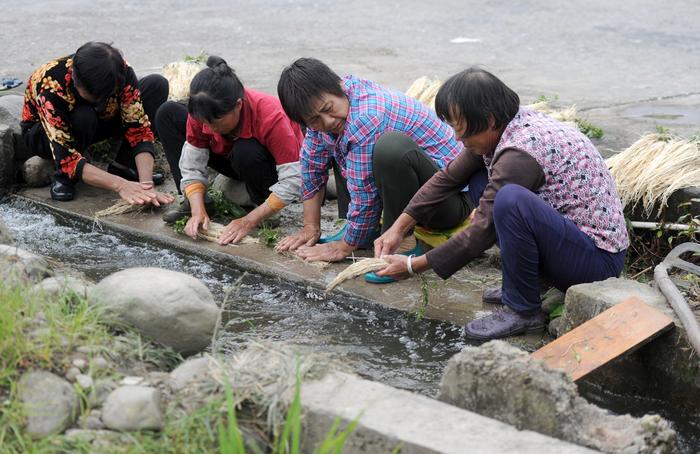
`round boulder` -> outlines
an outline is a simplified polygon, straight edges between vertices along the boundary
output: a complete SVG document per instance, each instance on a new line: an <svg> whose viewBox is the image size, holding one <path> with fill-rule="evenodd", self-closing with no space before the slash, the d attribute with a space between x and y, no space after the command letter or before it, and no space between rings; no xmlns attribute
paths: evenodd
<svg viewBox="0 0 700 454"><path fill-rule="evenodd" d="M49 267L47 261L42 257L15 246L0 244L0 280L4 281L13 285L23 284L29 282L35 282L41 280L49 274Z"/></svg>
<svg viewBox="0 0 700 454"><path fill-rule="evenodd" d="M164 421L161 405L160 391L154 388L143 386L124 386L113 391L107 398L102 411L102 420L106 427L113 430L125 431L148 430L162 430Z"/></svg>
<svg viewBox="0 0 700 454"><path fill-rule="evenodd" d="M45 295L54 297L65 294L71 294L76 296L79 298L87 298L90 291L93 285L71 276L65 275L47 278L37 284L32 288L32 292L41 293Z"/></svg>
<svg viewBox="0 0 700 454"><path fill-rule="evenodd" d="M41 187L49 184L51 175L54 173L54 164L52 160L42 158L38 156L33 156L22 164L21 169L23 179L26 185L30 187Z"/></svg>
<svg viewBox="0 0 700 454"><path fill-rule="evenodd" d="M104 279L95 286L90 296L90 303L104 308L106 318L120 324L127 324L146 336L185 355L196 353L207 347L210 343L217 321L219 310L211 293L201 281L184 273L155 268L132 268L115 273Z"/></svg>
<svg viewBox="0 0 700 454"><path fill-rule="evenodd" d="M24 374L18 383L18 396L23 405L26 418L26 433L35 439L62 432L73 424L77 416L79 405L78 397L72 385L65 380L51 373L44 371L32 371Z"/></svg>

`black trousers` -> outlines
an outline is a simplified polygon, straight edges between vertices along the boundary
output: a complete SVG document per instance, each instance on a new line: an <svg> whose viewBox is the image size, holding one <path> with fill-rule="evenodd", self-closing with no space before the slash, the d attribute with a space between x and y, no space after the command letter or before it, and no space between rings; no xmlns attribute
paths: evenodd
<svg viewBox="0 0 700 454"><path fill-rule="evenodd" d="M70 123L76 143L77 150L83 151L93 144L112 137L123 138L125 129L119 116L108 121L100 120L97 113L92 105L85 103L78 103L70 114ZM139 80L139 87L145 113L149 118L154 135L157 135L153 122L158 108L167 100L169 89L168 81L161 75L153 74ZM52 153L48 138L40 122L22 125L22 137L30 153L28 157L37 156L47 159L53 159ZM130 147L128 140L123 139L115 161L136 170L134 150Z"/></svg>
<svg viewBox="0 0 700 454"><path fill-rule="evenodd" d="M208 166L226 176L245 183L247 191L254 204L262 204L270 194L269 187L275 184L278 180L275 160L271 153L257 140L253 138L236 140L232 149L227 156L210 153L209 157ZM175 182L179 192L181 193L180 183L182 178L179 166L179 161L186 138L187 108L180 103L169 101L160 107L156 115L156 126Z"/></svg>
<svg viewBox="0 0 700 454"><path fill-rule="evenodd" d="M398 132L388 132L381 136L375 145L373 156L373 173L383 204L383 217L382 232L388 230L403 211L420 187L428 181L439 169L437 165L410 137ZM471 211L473 204L468 192L461 192L452 195L438 204L432 217L422 226L440 230L454 227L464 221Z"/></svg>

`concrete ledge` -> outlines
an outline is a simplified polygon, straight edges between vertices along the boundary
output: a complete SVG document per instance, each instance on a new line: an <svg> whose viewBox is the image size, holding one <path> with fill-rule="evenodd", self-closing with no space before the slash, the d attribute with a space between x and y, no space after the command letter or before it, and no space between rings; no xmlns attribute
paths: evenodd
<svg viewBox="0 0 700 454"><path fill-rule="evenodd" d="M302 386L302 402L305 412L305 441L304 452L311 452L314 446L322 441L336 419L341 421L343 427L359 416L359 424L346 443L343 453L389 453L399 446L401 454L426 453L499 453L537 454L553 452L564 454L571 453L590 453L595 451L529 431L520 431L504 423L422 396L343 373L333 373L319 381L307 383Z"/></svg>

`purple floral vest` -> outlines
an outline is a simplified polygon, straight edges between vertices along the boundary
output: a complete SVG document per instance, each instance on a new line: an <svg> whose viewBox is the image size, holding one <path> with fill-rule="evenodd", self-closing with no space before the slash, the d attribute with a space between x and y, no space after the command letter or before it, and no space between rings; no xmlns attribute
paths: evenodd
<svg viewBox="0 0 700 454"><path fill-rule="evenodd" d="M534 158L544 170L545 184L537 191L537 195L563 215L575 223L580 230L590 237L598 248L614 253L626 249L629 243L621 202L617 193L614 180L600 154L588 138L578 131L544 114L522 107L505 129L492 157L483 156L486 164L490 171L491 163L505 148L516 148L526 152Z"/></svg>

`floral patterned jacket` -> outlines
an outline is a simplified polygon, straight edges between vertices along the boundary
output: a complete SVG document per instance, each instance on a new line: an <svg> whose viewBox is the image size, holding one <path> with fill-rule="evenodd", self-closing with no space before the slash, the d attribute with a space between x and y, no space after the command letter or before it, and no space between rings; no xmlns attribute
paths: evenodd
<svg viewBox="0 0 700 454"><path fill-rule="evenodd" d="M73 135L70 119L70 112L75 108L77 92L73 84L71 69L73 64L72 55L48 62L35 71L29 78L25 92L22 119L23 130L35 122L40 122L49 139L56 167L73 181L80 180L85 159L77 148L77 143ZM119 116L125 131L124 136L136 154L143 152L153 153L153 145L154 137L149 119L144 110L136 76L132 68L126 63L126 77L123 85L116 94L108 98L105 111L98 115L101 121L109 121Z"/></svg>

